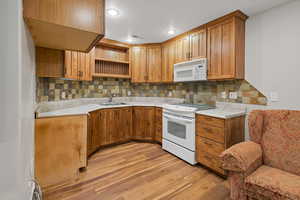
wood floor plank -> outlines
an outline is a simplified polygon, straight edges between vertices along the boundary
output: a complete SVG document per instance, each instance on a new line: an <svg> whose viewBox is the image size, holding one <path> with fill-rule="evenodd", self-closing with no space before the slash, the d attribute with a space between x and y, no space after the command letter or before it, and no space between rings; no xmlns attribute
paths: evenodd
<svg viewBox="0 0 300 200"><path fill-rule="evenodd" d="M125 200L155 200L166 200L170 199L177 200L189 200L198 199L206 191L212 187L224 181L224 180L211 172L199 166L192 166L172 155L162 150L160 145L147 143L138 143L132 142L129 143L103 149L92 155L88 162L88 166L86 171L80 173L79 177L74 181L64 185L58 186L48 189L44 196L45 200Z"/></svg>

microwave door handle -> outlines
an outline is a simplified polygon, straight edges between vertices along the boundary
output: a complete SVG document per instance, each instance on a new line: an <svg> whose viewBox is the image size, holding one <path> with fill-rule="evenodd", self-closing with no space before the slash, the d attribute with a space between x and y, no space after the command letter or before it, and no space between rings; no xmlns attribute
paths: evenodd
<svg viewBox="0 0 300 200"><path fill-rule="evenodd" d="M194 121L192 120L187 119L174 116L168 115L169 114L164 114L163 116L168 119L170 120L174 120L180 122L191 123Z"/></svg>

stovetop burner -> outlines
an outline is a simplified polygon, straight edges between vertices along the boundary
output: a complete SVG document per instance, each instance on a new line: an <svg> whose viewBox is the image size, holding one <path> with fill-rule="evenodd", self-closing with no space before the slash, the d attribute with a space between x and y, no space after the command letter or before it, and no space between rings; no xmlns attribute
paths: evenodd
<svg viewBox="0 0 300 200"><path fill-rule="evenodd" d="M187 107L194 108L198 111L200 110L204 110L213 109L217 107L206 104L173 104L177 106Z"/></svg>

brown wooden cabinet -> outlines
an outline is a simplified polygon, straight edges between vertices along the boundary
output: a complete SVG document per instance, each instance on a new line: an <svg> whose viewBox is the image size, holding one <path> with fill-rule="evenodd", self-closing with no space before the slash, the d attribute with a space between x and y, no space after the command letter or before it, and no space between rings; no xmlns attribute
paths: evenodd
<svg viewBox="0 0 300 200"><path fill-rule="evenodd" d="M106 109L94 111L90 113L89 121L90 133L88 139L88 156L94 152L99 148L107 145L119 143L128 141L131 139L132 127L132 107L123 107L125 108L120 108Z"/></svg>
<svg viewBox="0 0 300 200"><path fill-rule="evenodd" d="M88 81L92 80L92 75L91 71L95 64L94 57L94 48L89 53L85 53L74 51L65 51L36 47L36 54L37 76L40 77L49 77L64 78L76 80L83 80Z"/></svg>
<svg viewBox="0 0 300 200"><path fill-rule="evenodd" d="M162 46L162 82L173 82L174 67L176 51L176 42L171 41L171 42L164 43Z"/></svg>
<svg viewBox="0 0 300 200"><path fill-rule="evenodd" d="M207 36L206 34L206 30L205 26L203 29L202 27L199 29L197 29L192 32L185 35L181 37L176 40L176 57L175 62L178 63L187 61L199 58L205 58L206 56L206 40Z"/></svg>
<svg viewBox="0 0 300 200"><path fill-rule="evenodd" d="M148 77L147 62L147 48L144 46L135 46L131 48L131 59L130 61L131 65L131 69L132 73L131 74L132 82L137 83L141 83L146 82Z"/></svg>
<svg viewBox="0 0 300 200"><path fill-rule="evenodd" d="M73 181L79 176L79 169L87 166L87 127L88 121L86 115L77 115L75 116L66 116L58 117L40 118L35 120L35 177L39 182L43 189L57 184L61 184Z"/></svg>
<svg viewBox="0 0 300 200"><path fill-rule="evenodd" d="M223 175L226 175L226 173L221 167L221 161L219 155L226 149L237 143L244 141L244 126L245 118L244 116L227 119L223 119L201 115L197 115L196 118L196 161L200 163Z"/></svg>
<svg viewBox="0 0 300 200"><path fill-rule="evenodd" d="M135 46L131 48L131 62L130 60L132 75L131 73L132 81L132 82L136 83L155 82L161 82L161 61L162 57L161 46L159 45L143 45L139 46Z"/></svg>
<svg viewBox="0 0 300 200"><path fill-rule="evenodd" d="M153 83L157 82L161 82L161 80L162 60L161 62L162 57L161 46L159 45L155 45L153 46L148 46L147 49L147 59L148 73L148 77L147 82L151 82Z"/></svg>
<svg viewBox="0 0 300 200"><path fill-rule="evenodd" d="M152 140L154 139L155 131L155 107L134 107L133 110L133 133L132 138L136 140Z"/></svg>
<svg viewBox="0 0 300 200"><path fill-rule="evenodd" d="M162 116L162 108L158 108L158 106L155 110L155 141L161 143L162 143L162 125L163 121Z"/></svg>
<svg viewBox="0 0 300 200"><path fill-rule="evenodd" d="M95 44L104 36L105 28L105 0L71 0L23 0L23 14L25 21L28 25L36 45L37 46L55 49L66 50L84 51L86 52L90 51Z"/></svg>
<svg viewBox="0 0 300 200"><path fill-rule="evenodd" d="M245 40L245 21L247 17L240 13L236 13L238 14L228 17L223 20L219 19L208 24L208 51L208 79L212 80L237 79L244 79Z"/></svg>

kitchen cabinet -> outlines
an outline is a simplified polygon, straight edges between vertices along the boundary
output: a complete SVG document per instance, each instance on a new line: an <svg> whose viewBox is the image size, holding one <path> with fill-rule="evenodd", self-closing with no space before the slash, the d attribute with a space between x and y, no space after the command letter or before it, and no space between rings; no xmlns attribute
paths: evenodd
<svg viewBox="0 0 300 200"><path fill-rule="evenodd" d="M206 28L201 28L194 31L186 35L181 37L176 40L176 63L184 62L195 59L202 58L206 58L206 47L207 49L206 42L207 35L206 32Z"/></svg>
<svg viewBox="0 0 300 200"><path fill-rule="evenodd" d="M164 43L162 46L162 72L161 70L162 76L162 82L173 82L174 66L175 60L176 46L176 42L171 41L171 42Z"/></svg>
<svg viewBox="0 0 300 200"><path fill-rule="evenodd" d="M158 45L153 46L148 46L147 49L147 61L148 73L148 77L147 82L155 83L160 82L161 82L161 78L162 62L161 60L162 58L161 46L160 45Z"/></svg>
<svg viewBox="0 0 300 200"><path fill-rule="evenodd" d="M88 139L88 155L90 155L94 152L101 147L108 145L115 144L128 141L131 139L132 127L132 111L131 107L123 107L125 108L120 108L104 109L91 112L89 115L90 139Z"/></svg>
<svg viewBox="0 0 300 200"><path fill-rule="evenodd" d="M88 121L86 115L78 115L74 116L66 116L35 119L35 124L35 177L43 189L54 185L66 183L75 180L79 174L79 169L87 166L87 139Z"/></svg>
<svg viewBox="0 0 300 200"><path fill-rule="evenodd" d="M131 60L132 80L133 83L157 82L161 82L161 61L162 57L161 46L159 45L147 45L143 46L135 46L131 48Z"/></svg>
<svg viewBox="0 0 300 200"><path fill-rule="evenodd" d="M89 52L104 35L105 33L105 0L71 0L23 0L23 16L35 42L36 46L54 49L80 51Z"/></svg>
<svg viewBox="0 0 300 200"><path fill-rule="evenodd" d="M202 115L196 115L196 160L201 164L225 176L226 176L226 172L222 169L221 164L222 164L219 155L225 150L233 145L238 143L244 141L244 126L245 118L244 116L225 119L218 118Z"/></svg>
<svg viewBox="0 0 300 200"><path fill-rule="evenodd" d="M73 79L71 80L92 81L92 73L91 71L95 64L94 53L94 48L88 53L84 53L76 51L65 51L36 47L36 54L37 76L40 77L51 77Z"/></svg>
<svg viewBox="0 0 300 200"><path fill-rule="evenodd" d="M156 107L155 110L155 139L153 139L157 142L162 143L162 130L163 132L162 128L163 118L162 120L163 116L162 115L163 111L162 113L162 108L160 108Z"/></svg>
<svg viewBox="0 0 300 200"><path fill-rule="evenodd" d="M152 140L154 139L155 129L155 107L134 107L133 110L133 133L132 138L136 140Z"/></svg>
<svg viewBox="0 0 300 200"><path fill-rule="evenodd" d="M144 46L135 46L131 48L131 59L130 64L131 62L131 66L132 74L131 72L132 82L137 83L143 83L147 81L148 72L147 68L147 48Z"/></svg>
<svg viewBox="0 0 300 200"><path fill-rule="evenodd" d="M224 20L219 20L216 22L212 22L208 24L208 51L208 79L213 80L238 79L244 79L244 73L245 51L245 20L248 18L240 13L238 16L233 16Z"/></svg>

